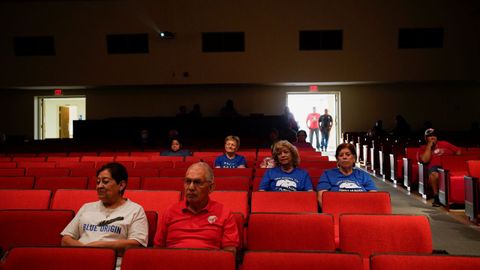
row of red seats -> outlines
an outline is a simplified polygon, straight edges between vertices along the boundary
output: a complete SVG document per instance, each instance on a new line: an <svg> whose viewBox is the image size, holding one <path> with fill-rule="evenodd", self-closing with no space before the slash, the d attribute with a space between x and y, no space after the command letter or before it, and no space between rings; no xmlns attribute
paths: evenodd
<svg viewBox="0 0 480 270"><path fill-rule="evenodd" d="M369 268L363 268L361 257L357 254L351 253L303 252L288 252L257 251L245 253L242 269L247 270L268 270L291 269L305 270L316 269L347 270L389 270L393 269L402 270L418 269L429 270L475 270L480 268L480 257L421 254L409 254L397 253L373 254L369 260ZM114 250L98 248L64 248L24 247L11 250L4 266L4 270L33 269L81 270L85 269L110 270L115 268L116 255ZM235 258L232 253L220 250L216 251L208 250L182 249L151 249L133 248L126 251L123 258L121 270L187 269L209 270L213 268L220 270L236 270Z"/></svg>

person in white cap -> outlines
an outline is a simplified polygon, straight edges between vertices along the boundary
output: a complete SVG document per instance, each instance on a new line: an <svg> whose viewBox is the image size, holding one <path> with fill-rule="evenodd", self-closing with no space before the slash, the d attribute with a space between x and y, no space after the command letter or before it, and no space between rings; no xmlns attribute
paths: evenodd
<svg viewBox="0 0 480 270"><path fill-rule="evenodd" d="M425 131L425 137L426 145L421 146L419 150L419 160L423 163L427 164L428 178L433 191L434 199L432 205L433 207L437 207L441 206L438 195L439 191L439 174L438 169L441 168L441 156L450 155L461 155L460 149L452 144L446 141L439 141L437 137L437 133L435 129L430 128Z"/></svg>

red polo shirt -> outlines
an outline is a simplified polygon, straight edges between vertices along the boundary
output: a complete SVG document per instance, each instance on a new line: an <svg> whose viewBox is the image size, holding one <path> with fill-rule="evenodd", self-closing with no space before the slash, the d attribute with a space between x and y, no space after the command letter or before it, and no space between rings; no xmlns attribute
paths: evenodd
<svg viewBox="0 0 480 270"><path fill-rule="evenodd" d="M458 150L459 152L459 148L445 141L437 141L435 148L432 152L431 158L429 163L428 164L427 168L430 168L434 166L442 166L442 164L441 157L447 155L455 155ZM421 155L425 152L426 148L426 145L422 145L419 150L417 154L417 159L420 160Z"/></svg>
<svg viewBox="0 0 480 270"><path fill-rule="evenodd" d="M222 204L209 199L207 206L196 214L193 213L187 208L186 201L181 201L170 206L164 213L158 225L157 231L154 240L154 246L158 247L177 248L197 248L220 249L227 247L239 247L239 236L237 226L233 214Z"/></svg>

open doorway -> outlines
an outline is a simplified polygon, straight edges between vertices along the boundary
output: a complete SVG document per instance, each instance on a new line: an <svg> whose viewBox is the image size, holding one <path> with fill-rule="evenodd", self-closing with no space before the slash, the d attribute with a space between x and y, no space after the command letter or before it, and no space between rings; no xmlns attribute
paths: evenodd
<svg viewBox="0 0 480 270"><path fill-rule="evenodd" d="M55 96L45 96L43 97L35 97L36 112L35 121L35 139L40 139L73 138L73 121L78 120L86 120L86 98L83 96L77 96L67 97L63 96L59 97Z"/></svg>
<svg viewBox="0 0 480 270"><path fill-rule="evenodd" d="M317 114L323 115L326 108L328 110L328 114L332 116L333 120L333 124L329 136L327 148L327 151L334 151L339 141L340 128L341 121L339 121L340 117L339 99L340 93L338 92L324 92L320 93L314 92L307 92L303 93L295 92L287 92L287 105L297 121L299 128L307 132L307 141L311 142L312 138L310 136L310 130L307 126L307 116L312 113L314 106ZM314 141L313 147L316 147L316 140L315 133L313 133ZM321 133L319 137L320 142L321 144Z"/></svg>

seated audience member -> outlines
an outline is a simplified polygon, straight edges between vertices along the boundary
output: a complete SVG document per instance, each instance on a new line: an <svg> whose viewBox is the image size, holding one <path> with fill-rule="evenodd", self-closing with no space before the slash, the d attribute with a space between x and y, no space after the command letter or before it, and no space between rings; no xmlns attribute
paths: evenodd
<svg viewBox="0 0 480 270"><path fill-rule="evenodd" d="M128 176L126 168L121 163L108 163L101 167L97 173L97 183L96 188L99 201L84 204L73 219L61 233L62 237L61 246L85 246L113 248L122 250L130 247L147 246L148 236L148 222L143 207L123 197L128 181Z"/></svg>
<svg viewBox="0 0 480 270"><path fill-rule="evenodd" d="M267 170L263 176L260 184L259 191L313 191L311 179L305 170L298 168L299 162L299 155L297 149L292 144L285 140L281 140L275 144L273 151L273 157L277 166Z"/></svg>
<svg viewBox="0 0 480 270"><path fill-rule="evenodd" d="M246 168L246 161L244 157L235 153L238 151L240 144L240 138L237 136L227 136L225 139L225 154L220 156L215 159L215 168Z"/></svg>
<svg viewBox="0 0 480 270"><path fill-rule="evenodd" d="M307 135L306 131L302 130L299 130L296 134L296 142L292 144L299 149L314 149L311 144L306 141Z"/></svg>
<svg viewBox="0 0 480 270"><path fill-rule="evenodd" d="M446 141L438 141L437 137L437 133L435 129L429 128L424 132L425 137L426 145L422 145L419 150L419 160L423 163L427 164L427 169L429 181L434 195L434 199L432 203L432 207L437 207L441 206L439 199L439 176L438 169L442 166L441 158L442 156L451 155L460 155L461 153L458 147L451 144Z"/></svg>
<svg viewBox="0 0 480 270"><path fill-rule="evenodd" d="M161 156L190 156L191 154L191 152L190 151L186 149L182 149L183 146L179 138L174 138L170 140L170 149L161 152Z"/></svg>
<svg viewBox="0 0 480 270"><path fill-rule="evenodd" d="M336 156L338 168L326 170L321 176L317 186L318 198L321 206L321 200L323 192L328 191L362 192L363 191L376 191L377 189L369 174L359 169L355 168L356 154L355 147L349 143L341 143L336 150Z"/></svg>
<svg viewBox="0 0 480 270"><path fill-rule="evenodd" d="M209 198L209 194L213 191L215 186L213 172L207 163L199 162L190 166L187 170L184 182L184 189L185 199L169 207L163 214L159 222L154 241L154 247L181 248L195 248L222 249L235 252L239 244L239 236L237 227L233 214L224 205Z"/></svg>

